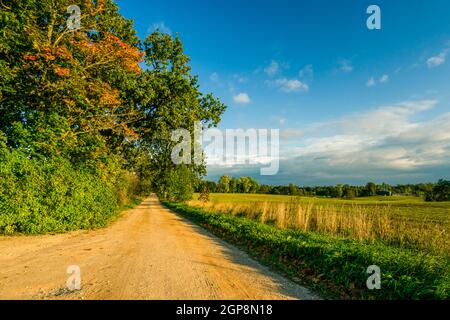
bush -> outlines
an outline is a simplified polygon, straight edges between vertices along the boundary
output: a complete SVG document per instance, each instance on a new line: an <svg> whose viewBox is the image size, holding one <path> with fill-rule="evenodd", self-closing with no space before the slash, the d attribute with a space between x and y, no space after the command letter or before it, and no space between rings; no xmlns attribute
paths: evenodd
<svg viewBox="0 0 450 320"><path fill-rule="evenodd" d="M173 169L167 171L161 184L161 188L158 192L159 197L164 200L180 202L186 201L192 199L194 192L194 187L196 179L195 175L188 167L184 165L180 165Z"/></svg>
<svg viewBox="0 0 450 320"><path fill-rule="evenodd" d="M74 167L68 160L61 158L46 159L30 158L23 152L16 150L9 150L5 147L0 145L0 234L10 234L19 232L33 234L49 232L62 232L71 230L92 228L105 226L109 220L127 200L128 196L134 192L137 187L137 179L134 175L121 172L113 185L104 182L105 178L86 169Z"/></svg>

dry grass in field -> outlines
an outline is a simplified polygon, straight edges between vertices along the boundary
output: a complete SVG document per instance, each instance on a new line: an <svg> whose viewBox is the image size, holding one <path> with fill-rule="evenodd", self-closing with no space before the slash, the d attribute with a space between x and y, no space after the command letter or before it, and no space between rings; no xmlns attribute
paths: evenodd
<svg viewBox="0 0 450 320"><path fill-rule="evenodd" d="M450 238L448 222L444 223L439 223L425 219L419 219L410 220L396 213L397 208L386 206L366 206L360 205L344 206L312 203L294 199L289 202L209 202L205 203L200 201L194 200L188 202L189 206L200 207L209 211L244 217L264 223L274 225L279 228L289 228L320 233L363 241L371 241L380 240L387 244L401 247L432 251L450 255Z"/></svg>

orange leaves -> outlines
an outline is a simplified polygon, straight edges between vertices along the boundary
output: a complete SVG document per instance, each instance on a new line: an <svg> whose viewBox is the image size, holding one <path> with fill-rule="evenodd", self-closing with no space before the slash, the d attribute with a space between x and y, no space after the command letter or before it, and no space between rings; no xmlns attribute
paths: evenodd
<svg viewBox="0 0 450 320"><path fill-rule="evenodd" d="M90 64L120 66L127 70L138 75L141 71L139 64L142 60L143 54L139 49L124 42L119 38L110 33L103 33L101 39L94 42L86 35L82 35L78 40L73 42L74 47L75 46L85 54L87 63Z"/></svg>
<svg viewBox="0 0 450 320"><path fill-rule="evenodd" d="M121 103L121 101L119 95L119 91L114 89L113 90L103 91L101 96L100 97L100 101L101 105L108 106L120 105Z"/></svg>
<svg viewBox="0 0 450 320"><path fill-rule="evenodd" d="M55 72L58 76L63 77L69 77L70 75L70 70L67 68L65 68L57 66L54 69Z"/></svg>
<svg viewBox="0 0 450 320"><path fill-rule="evenodd" d="M104 0L97 0L97 7L99 11L103 11L105 7L105 3Z"/></svg>
<svg viewBox="0 0 450 320"><path fill-rule="evenodd" d="M56 59L56 58L54 55L50 54L43 54L43 58L48 61L52 61Z"/></svg>
<svg viewBox="0 0 450 320"><path fill-rule="evenodd" d="M24 58L24 60L29 61L35 61L39 58L35 55L25 55Z"/></svg>
<svg viewBox="0 0 450 320"><path fill-rule="evenodd" d="M29 69L32 65L51 70L53 70L56 75L60 77L69 77L71 73L68 66L73 65L73 59L72 55L67 47L63 45L57 48L51 46L45 45L36 45L37 52L32 54L30 53L24 55L23 60L30 63L24 63L24 68Z"/></svg>
<svg viewBox="0 0 450 320"><path fill-rule="evenodd" d="M126 136L133 139L138 140L140 137L136 132L129 128L126 124L122 124L121 126L125 135Z"/></svg>
<svg viewBox="0 0 450 320"><path fill-rule="evenodd" d="M86 8L89 13L91 16L95 16L96 14L105 10L105 1L103 0L97 0L96 3L96 8L94 8L93 4L94 4L92 0L86 0Z"/></svg>
<svg viewBox="0 0 450 320"><path fill-rule="evenodd" d="M57 57L67 61L72 61L73 59L72 53L69 50L66 46L61 46L56 49L56 55Z"/></svg>
<svg viewBox="0 0 450 320"><path fill-rule="evenodd" d="M76 104L75 100L67 98L63 99L64 102L68 107L73 108Z"/></svg>
<svg viewBox="0 0 450 320"><path fill-rule="evenodd" d="M120 63L124 67L130 71L134 73L139 74L141 71L139 64L142 60L143 54L139 50L139 49L131 46L110 33L106 33L103 41L102 42L103 46L102 51L106 51L113 58Z"/></svg>

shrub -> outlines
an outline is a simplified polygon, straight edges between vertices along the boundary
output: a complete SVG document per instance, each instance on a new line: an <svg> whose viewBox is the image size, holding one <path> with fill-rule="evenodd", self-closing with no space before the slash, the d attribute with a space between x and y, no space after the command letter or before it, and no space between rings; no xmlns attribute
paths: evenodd
<svg viewBox="0 0 450 320"><path fill-rule="evenodd" d="M68 160L61 158L30 158L23 152L0 147L0 234L10 234L19 232L33 234L49 232L62 232L71 230L92 228L104 226L120 207L135 190L137 182L134 175L121 172L113 185L104 182L101 176L85 168L75 168Z"/></svg>
<svg viewBox="0 0 450 320"><path fill-rule="evenodd" d="M162 188L158 192L158 196L162 199L172 201L181 202L186 201L192 199L194 192L194 186L196 179L195 175L188 167L184 165L180 165L173 169L167 171L161 184Z"/></svg>

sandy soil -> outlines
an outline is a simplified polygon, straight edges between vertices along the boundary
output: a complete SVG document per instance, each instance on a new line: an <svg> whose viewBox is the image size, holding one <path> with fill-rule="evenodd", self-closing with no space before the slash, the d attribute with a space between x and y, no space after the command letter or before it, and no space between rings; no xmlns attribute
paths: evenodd
<svg viewBox="0 0 450 320"><path fill-rule="evenodd" d="M155 196L151 196L139 206L124 213L122 217L107 228L93 231L81 231L55 235L20 237L0 237L0 299L317 299L310 291L272 272L250 258L246 254L189 222L169 210L162 207ZM70 275L66 273L69 265L79 265L81 272L81 290L71 291L67 289L66 282Z"/></svg>

